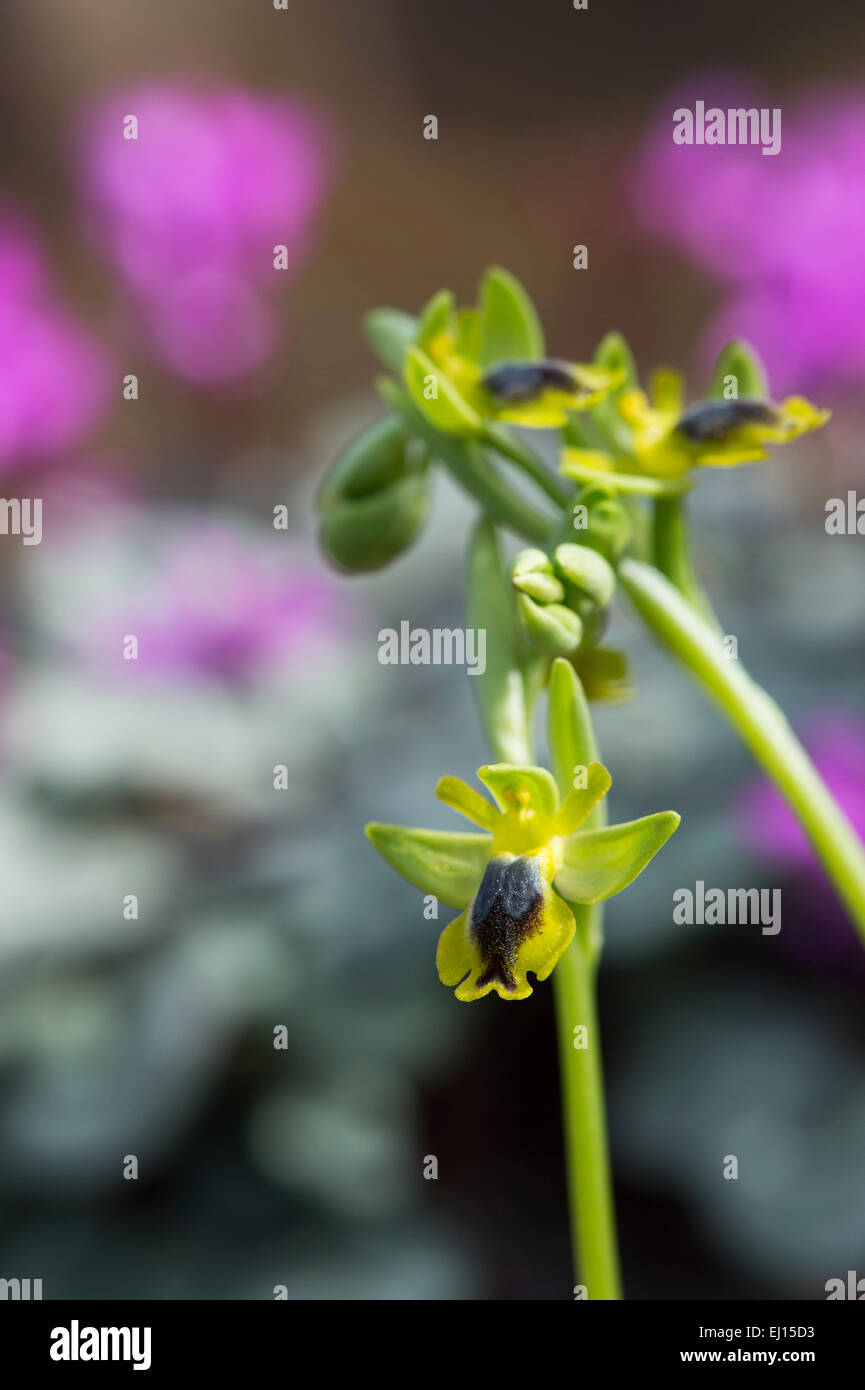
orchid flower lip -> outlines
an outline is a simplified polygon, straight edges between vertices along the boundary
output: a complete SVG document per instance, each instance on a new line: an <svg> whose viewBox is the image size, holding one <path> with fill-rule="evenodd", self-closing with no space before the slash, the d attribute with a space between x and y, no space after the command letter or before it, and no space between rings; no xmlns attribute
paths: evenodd
<svg viewBox="0 0 865 1390"><path fill-rule="evenodd" d="M676 428L693 443L716 442L724 440L731 430L747 425L770 425L776 423L779 412L767 402L748 398L703 401L686 409L679 419Z"/></svg>
<svg viewBox="0 0 865 1390"><path fill-rule="evenodd" d="M482 386L501 403L520 403L536 399L549 389L570 393L578 389L578 383L569 363L556 359L546 359L539 361L509 361L500 363L486 372L482 379Z"/></svg>

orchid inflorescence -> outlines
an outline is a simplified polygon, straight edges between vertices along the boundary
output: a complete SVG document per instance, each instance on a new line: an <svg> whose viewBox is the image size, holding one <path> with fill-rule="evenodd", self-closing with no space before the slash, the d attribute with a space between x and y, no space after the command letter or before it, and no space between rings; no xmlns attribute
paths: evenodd
<svg viewBox="0 0 865 1390"><path fill-rule="evenodd" d="M441 778L436 795L479 827L467 834L373 823L366 831L377 851L408 881L459 912L440 935L437 959L439 978L467 1003L494 993L508 1001L531 996L530 974L543 981L554 972L575 1240L588 1298L620 1297L593 984L602 946L601 903L629 886L673 833L680 817L665 810L625 824L607 825L604 799L612 782L595 745L588 702L626 698L633 694L627 655L603 642L609 606L621 591L639 616L720 709L788 800L865 941L865 852L775 703L726 652L722 629L692 559L686 505L701 469L749 464L827 423L828 413L797 394L773 401L759 357L745 342L731 341L720 353L704 395L688 400L681 375L662 367L643 390L629 345L619 333L606 334L589 362L548 354L539 318L524 288L506 271L491 267L481 281L476 305L459 309L449 291L436 293L415 317L389 308L367 316L367 337L389 373L377 382L388 413L347 447L320 491L321 545L338 569L357 573L386 566L416 542L427 520L434 471L444 468L480 507L467 554L467 621L486 634L486 668L472 683L493 761L476 774L493 801L453 775ZM534 708L546 691L550 772L534 753ZM553 436L556 469L515 428ZM506 563L500 533L516 536L522 547Z"/></svg>

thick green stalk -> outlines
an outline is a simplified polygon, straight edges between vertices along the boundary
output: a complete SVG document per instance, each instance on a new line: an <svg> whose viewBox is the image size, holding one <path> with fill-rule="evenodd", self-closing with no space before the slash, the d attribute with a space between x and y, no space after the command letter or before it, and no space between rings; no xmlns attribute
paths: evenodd
<svg viewBox="0 0 865 1390"><path fill-rule="evenodd" d="M719 635L658 569L630 558L620 564L620 581L646 624L684 665L698 684L709 694L791 806L865 943L865 850L849 821L837 804L776 703L754 682L737 660L728 657Z"/></svg>
<svg viewBox="0 0 865 1390"><path fill-rule="evenodd" d="M602 942L603 904L588 906L570 903L576 922L575 939L553 971L559 1053L570 1220L576 1279L585 1289L588 1300L617 1300L621 1298L617 1240L608 1144L600 1038L595 1001L595 980ZM561 661L553 675L550 698L550 720L556 718L559 701L565 702L565 678L578 688L578 700L568 705L579 709L579 728L571 727L571 740L554 770L562 795L571 789L574 766L597 760L597 750L584 695L572 667ZM513 728L509 726L499 734L494 727L487 730L494 757L512 761L518 754L526 765L536 761L528 731L522 748L515 750ZM606 811L602 802L587 820L587 824L604 824ZM567 743L561 736L557 741L560 751Z"/></svg>
<svg viewBox="0 0 865 1390"><path fill-rule="evenodd" d="M654 506L653 531L654 564L680 591L696 610L715 626L719 626L710 603L697 577L692 558L684 500L680 497L657 497Z"/></svg>
<svg viewBox="0 0 865 1390"><path fill-rule="evenodd" d="M556 521L538 510L517 492L511 489L498 470L475 441L446 436L432 426L417 409L409 397L389 379L381 383L381 392L385 399L402 418L411 432L426 444L431 456L441 462L456 480L482 507L491 520L534 544L543 545Z"/></svg>
<svg viewBox="0 0 865 1390"><path fill-rule="evenodd" d="M614 1207L606 1126L604 1087L600 1037L595 998L597 964L589 942L599 934L601 907L571 904L577 924L577 936L553 972L561 1076L573 1247L576 1254L577 1278L589 1300L619 1300L621 1292Z"/></svg>
<svg viewBox="0 0 865 1390"><path fill-rule="evenodd" d="M548 496L559 508L567 508L571 505L574 489L557 474L550 471L545 461L527 445L505 428L495 423L487 423L484 428L484 438L502 455L519 466Z"/></svg>
<svg viewBox="0 0 865 1390"><path fill-rule="evenodd" d="M577 1278L589 1300L617 1300L622 1297L607 1129L601 1045L595 998L597 973L603 942L603 904L587 906L570 902L576 924L575 938L553 971L572 1233ZM553 771L562 797L572 788L574 768L598 760L598 751L585 694L570 664L557 662L551 680L549 722L558 724ZM606 823L606 803L602 800L587 819L587 827Z"/></svg>

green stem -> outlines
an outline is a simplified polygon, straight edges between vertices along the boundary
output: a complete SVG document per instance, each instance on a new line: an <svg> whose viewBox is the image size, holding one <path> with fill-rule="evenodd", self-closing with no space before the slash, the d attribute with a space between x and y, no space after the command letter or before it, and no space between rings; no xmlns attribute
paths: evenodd
<svg viewBox="0 0 865 1390"><path fill-rule="evenodd" d="M585 1287L588 1300L617 1300L622 1298L606 1118L601 1045L595 998L597 973L603 944L603 904L589 906L569 903L576 922L575 938L553 972L572 1234L577 1280ZM573 672L562 663L555 667L551 683L549 723L558 727L553 771L562 796L570 790L574 768L600 759L585 693ZM606 824L606 803L602 800L589 816L587 826ZM572 712L571 719L565 717L564 708Z"/></svg>
<svg viewBox="0 0 865 1390"><path fill-rule="evenodd" d="M494 423L487 423L484 428L484 438L502 455L518 465L547 495L561 509L569 508L572 501L573 488L568 486L558 475L550 471L545 461L530 448L506 429Z"/></svg>
<svg viewBox="0 0 865 1390"><path fill-rule="evenodd" d="M720 627L709 600L697 577L692 558L684 500L680 497L657 497L654 506L653 543L655 565L671 581L698 612L717 629Z"/></svg>
<svg viewBox="0 0 865 1390"><path fill-rule="evenodd" d="M617 1300L621 1298L616 1227L608 1144L600 1037L595 1000L595 981L603 940L603 907L569 903L576 922L575 938L553 972L559 1051L568 1192L576 1278L590 1300ZM504 658L482 678L491 686L483 720L493 755L503 761L535 763L530 724L523 704L515 710L514 685L519 673L508 664L509 597L494 534L488 522L477 527L471 551L469 589L469 622L483 623L493 634L492 650ZM569 735L557 738L554 772L562 796L571 789L574 766L585 766L599 758L587 701L572 668L561 662L569 686L554 671L550 697L550 721L568 725ZM587 825L605 823L606 811L602 801L587 820ZM576 720L566 720L561 705L576 711Z"/></svg>
<svg viewBox="0 0 865 1390"><path fill-rule="evenodd" d="M718 634L691 606L667 578L651 566L629 558L620 565L620 581L647 625L686 667L694 679L709 694L791 806L865 943L865 850L849 821L837 804L776 703L753 681L737 660L729 658Z"/></svg>
<svg viewBox="0 0 865 1390"><path fill-rule="evenodd" d="M483 508L492 521L534 544L543 545L557 522L534 507L511 488L476 443L446 436L429 424L407 396L393 382L382 382L382 394L395 411L400 415L411 432L426 444L432 457L440 461L457 481Z"/></svg>
<svg viewBox="0 0 865 1390"><path fill-rule="evenodd" d="M619 1300L621 1293L614 1206L606 1125L604 1087L599 1028L595 999L597 963L589 942L599 934L601 907L572 904L578 930L573 943L557 965L553 975L556 1008L573 1247L576 1255L577 1279L585 1289L588 1300Z"/></svg>

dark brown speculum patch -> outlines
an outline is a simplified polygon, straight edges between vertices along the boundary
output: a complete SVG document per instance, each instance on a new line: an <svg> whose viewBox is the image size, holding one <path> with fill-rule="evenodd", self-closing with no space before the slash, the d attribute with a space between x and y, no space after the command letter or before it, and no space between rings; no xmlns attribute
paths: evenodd
<svg viewBox="0 0 865 1390"><path fill-rule="evenodd" d="M505 362L499 364L486 373L482 380L483 387L500 402L518 404L532 401L540 397L546 390L558 390L569 394L575 391L577 383L568 363L553 358L539 361Z"/></svg>
<svg viewBox="0 0 865 1390"><path fill-rule="evenodd" d="M536 858L521 857L510 860L501 855L490 859L470 912L470 932L479 950L484 967L476 982L480 988L496 980L508 989L516 989L515 970L519 948L529 938L541 931L541 912L543 904L543 886Z"/></svg>
<svg viewBox="0 0 865 1390"><path fill-rule="evenodd" d="M755 399L743 398L739 399L702 402L689 408L681 417L677 426L678 431L693 443L722 442L733 429L750 424L773 424L776 419L776 412L768 403Z"/></svg>

